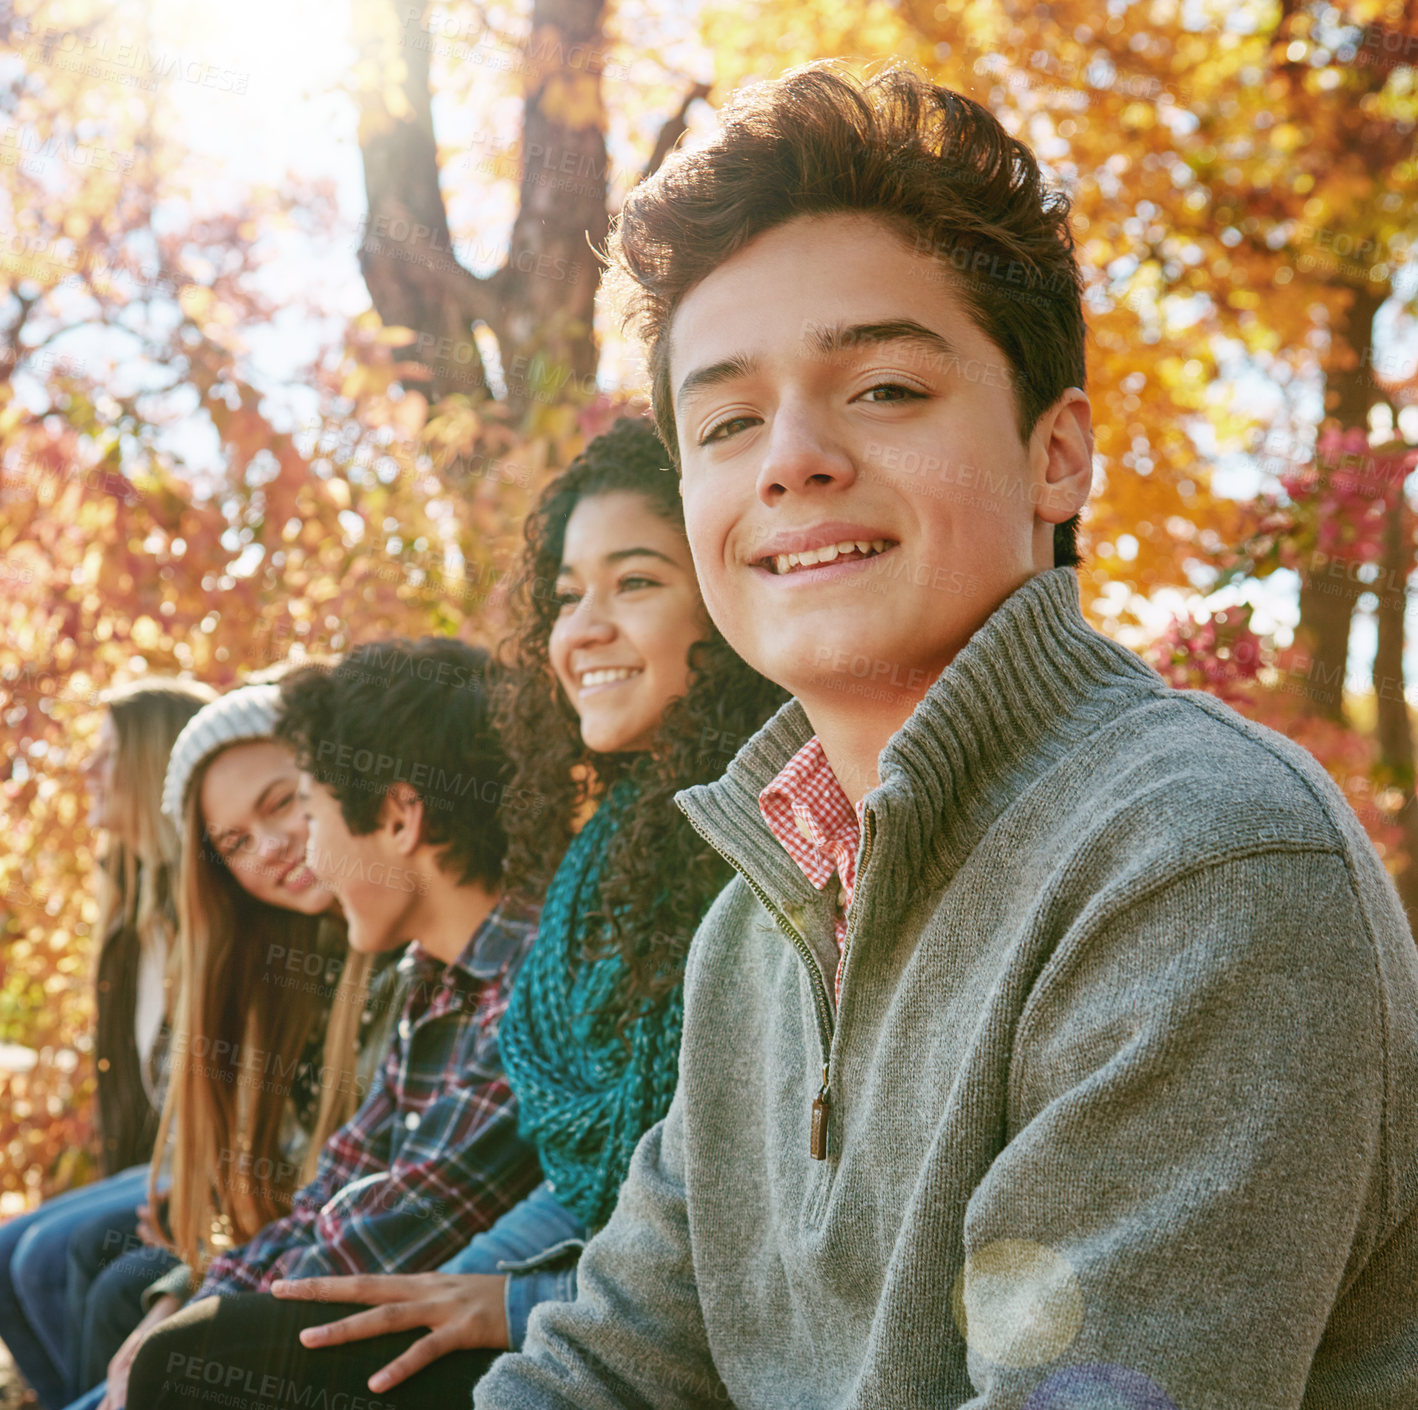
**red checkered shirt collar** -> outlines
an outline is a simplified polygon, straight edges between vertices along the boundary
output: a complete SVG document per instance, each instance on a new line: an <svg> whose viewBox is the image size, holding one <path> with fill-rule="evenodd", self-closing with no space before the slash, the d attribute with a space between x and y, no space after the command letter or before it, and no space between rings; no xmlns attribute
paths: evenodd
<svg viewBox="0 0 1418 1410"><path fill-rule="evenodd" d="M839 875L847 907L851 903L862 814L862 803L853 806L836 778L818 737L814 735L759 794L759 808L768 826L815 889L824 889L835 871Z"/></svg>

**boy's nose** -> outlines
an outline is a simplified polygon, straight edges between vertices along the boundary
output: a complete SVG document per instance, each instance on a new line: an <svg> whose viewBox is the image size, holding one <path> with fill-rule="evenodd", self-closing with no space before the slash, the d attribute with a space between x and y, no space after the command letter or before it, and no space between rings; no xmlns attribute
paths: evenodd
<svg viewBox="0 0 1418 1410"><path fill-rule="evenodd" d="M785 493L800 492L813 486L824 488L849 483L856 476L851 460L823 431L819 418L805 409L781 408L769 430L765 455L760 467L757 483L758 495L766 502L773 503Z"/></svg>

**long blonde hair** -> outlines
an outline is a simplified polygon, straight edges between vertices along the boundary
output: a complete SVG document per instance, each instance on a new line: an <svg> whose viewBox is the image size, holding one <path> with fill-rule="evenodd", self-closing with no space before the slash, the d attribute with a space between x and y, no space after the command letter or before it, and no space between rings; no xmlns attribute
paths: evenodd
<svg viewBox="0 0 1418 1410"><path fill-rule="evenodd" d="M304 915L267 904L245 892L207 836L199 802L203 777L219 750L198 765L186 790L177 906L182 973L168 1088L150 1180L150 1199L154 1198L160 1159L174 1132L169 1218L173 1249L190 1267L200 1270L219 1248L244 1242L289 1210L293 1191L312 1174L321 1146L357 1105L356 1053L371 960L348 949L343 918ZM313 1032L325 1026L319 1112L301 1170L283 1155L283 1127L288 1125L290 1083ZM338 971L337 984L315 981Z"/></svg>
<svg viewBox="0 0 1418 1410"><path fill-rule="evenodd" d="M109 690L101 697L113 724L116 754L114 772L117 821L109 831L103 858L98 934L101 938L122 923L129 923L144 937L159 929L170 939L171 874L175 871L178 855L177 831L161 811L163 784L172 744L187 722L205 704L216 698L216 692L198 683L165 678L148 680Z"/></svg>
<svg viewBox="0 0 1418 1410"><path fill-rule="evenodd" d="M174 880L178 859L178 838L172 823L160 812L163 780L172 744L188 720L217 694L204 684L170 678L151 678L105 692L103 697L114 734L112 825L104 829L96 878L98 908L94 970L99 988L97 1050L100 1061L99 1122L105 1145L104 1166L112 1171L148 1157L154 1128L141 1067L147 1058L132 1047L132 1036L140 954L155 951L165 956L164 1018L169 1017L179 961L175 941Z"/></svg>

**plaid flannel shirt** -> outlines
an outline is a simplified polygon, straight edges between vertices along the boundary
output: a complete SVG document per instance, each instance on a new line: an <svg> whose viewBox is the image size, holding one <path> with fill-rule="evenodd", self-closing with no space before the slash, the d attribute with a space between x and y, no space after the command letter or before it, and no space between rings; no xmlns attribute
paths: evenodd
<svg viewBox="0 0 1418 1410"><path fill-rule="evenodd" d="M398 1029L379 1077L359 1111L325 1144L314 1179L294 1195L291 1210L241 1247L214 1259L196 1296L266 1290L275 1279L362 1273L415 1272L435 1268L527 1195L542 1179L536 1148L518 1136L514 1096L502 1069L497 1028L518 969L535 936L536 913L513 913L500 904L476 931L459 959L446 967L414 942L399 965L409 986Z"/></svg>

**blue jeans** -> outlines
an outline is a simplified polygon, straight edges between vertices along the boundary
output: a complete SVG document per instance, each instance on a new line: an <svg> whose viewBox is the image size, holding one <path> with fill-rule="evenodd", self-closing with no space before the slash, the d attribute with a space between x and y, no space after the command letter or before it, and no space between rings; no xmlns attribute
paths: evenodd
<svg viewBox="0 0 1418 1410"><path fill-rule="evenodd" d="M16 1365L47 1410L62 1410L73 1394L70 1365L78 1329L68 1329L67 1291L68 1245L74 1230L96 1218L136 1207L146 1199L148 1168L145 1164L52 1198L39 1209L0 1226L0 1334Z"/></svg>
<svg viewBox="0 0 1418 1410"><path fill-rule="evenodd" d="M71 1238L68 1286L69 1329L75 1353L70 1357L71 1387L76 1394L105 1380L110 1360L143 1317L142 1296L148 1287L179 1262L168 1249L147 1245L137 1238L137 1210L96 1220L75 1230Z"/></svg>
<svg viewBox="0 0 1418 1410"><path fill-rule="evenodd" d="M573 1301L576 1295L576 1263L590 1233L584 1224L557 1200L549 1184L545 1181L487 1230L475 1236L464 1249L440 1267L439 1272L508 1274L506 1308L510 1349L520 1350L524 1341L531 1308L543 1301Z"/></svg>

